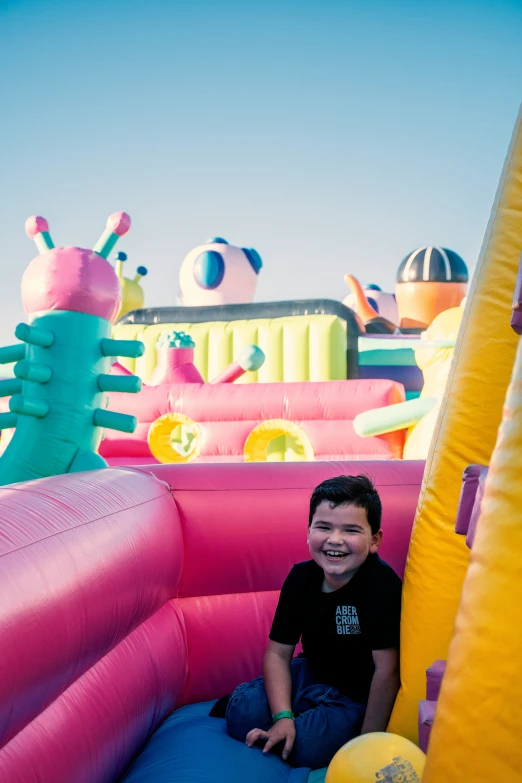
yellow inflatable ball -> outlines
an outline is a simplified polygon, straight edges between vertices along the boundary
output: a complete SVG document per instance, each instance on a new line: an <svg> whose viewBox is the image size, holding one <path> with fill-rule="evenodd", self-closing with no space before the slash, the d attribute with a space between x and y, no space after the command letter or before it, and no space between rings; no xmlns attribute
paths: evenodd
<svg viewBox="0 0 522 783"><path fill-rule="evenodd" d="M325 783L400 783L420 783L425 763L425 754L412 742L398 735L382 732L366 734L355 738L343 746L332 759L326 774Z"/></svg>

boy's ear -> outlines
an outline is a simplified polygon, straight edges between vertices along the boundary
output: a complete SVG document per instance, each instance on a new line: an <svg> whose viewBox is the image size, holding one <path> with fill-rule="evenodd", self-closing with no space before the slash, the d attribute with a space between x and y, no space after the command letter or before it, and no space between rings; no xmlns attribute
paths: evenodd
<svg viewBox="0 0 522 783"><path fill-rule="evenodd" d="M381 545L382 539L382 530L378 530L375 534L372 535L372 542L370 548L370 553L376 553Z"/></svg>

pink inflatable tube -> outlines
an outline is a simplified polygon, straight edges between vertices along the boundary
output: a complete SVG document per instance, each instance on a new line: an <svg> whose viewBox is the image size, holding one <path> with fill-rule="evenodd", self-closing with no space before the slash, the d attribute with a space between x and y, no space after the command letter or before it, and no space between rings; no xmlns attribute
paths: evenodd
<svg viewBox="0 0 522 783"><path fill-rule="evenodd" d="M383 499L385 535L381 555L402 574L423 470L423 463L387 462L164 466L73 474L0 488L0 662L0 780L12 783L95 783L117 781L158 724L179 705L218 696L259 673L270 622L281 583L293 563L306 558L307 502L314 485L329 476L366 471L374 478ZM221 639L208 655L210 638Z"/></svg>
<svg viewBox="0 0 522 783"><path fill-rule="evenodd" d="M172 412L184 415L198 424L202 439L199 462L243 462L245 441L255 427L269 420L284 420L296 423L310 442L317 460L342 459L401 459L404 442L404 431L363 439L354 432L353 420L360 412L404 401L404 387L391 380L344 380L342 381L229 385L195 384L177 384L146 387L137 395L111 394L109 408L139 417L138 427L133 435L107 430L99 452L112 464L133 464L154 463L147 441L150 424L163 415Z"/></svg>

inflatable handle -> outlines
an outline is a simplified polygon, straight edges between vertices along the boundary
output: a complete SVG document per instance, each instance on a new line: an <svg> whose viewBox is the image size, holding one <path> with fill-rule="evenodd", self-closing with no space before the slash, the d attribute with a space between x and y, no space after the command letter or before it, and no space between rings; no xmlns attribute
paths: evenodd
<svg viewBox="0 0 522 783"><path fill-rule="evenodd" d="M228 365L219 375L209 382L213 384L232 383L247 372L252 371L254 372L260 369L265 360L265 354L257 345L249 345L244 348L237 360Z"/></svg>
<svg viewBox="0 0 522 783"><path fill-rule="evenodd" d="M370 437L408 428L416 424L435 407L438 398L432 397L419 397L419 398L381 408L370 410L357 415L354 419L353 424L356 434L362 437Z"/></svg>
<svg viewBox="0 0 522 783"><path fill-rule="evenodd" d="M522 255L521 255L515 288L512 309L513 311L511 319L511 326L517 335L522 335Z"/></svg>

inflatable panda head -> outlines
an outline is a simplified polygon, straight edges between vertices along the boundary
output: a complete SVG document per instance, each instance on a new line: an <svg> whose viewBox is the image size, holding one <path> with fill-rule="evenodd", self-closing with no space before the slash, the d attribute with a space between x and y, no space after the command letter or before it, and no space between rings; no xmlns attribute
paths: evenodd
<svg viewBox="0 0 522 783"><path fill-rule="evenodd" d="M211 239L205 244L190 251L184 259L180 271L180 298L182 306L196 306L250 303L254 300L258 276L262 266L261 256L253 249L233 246L220 237Z"/></svg>

